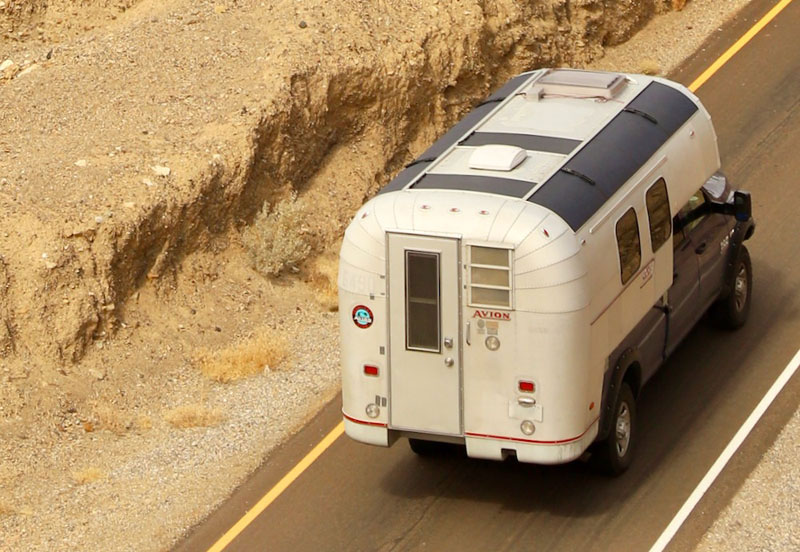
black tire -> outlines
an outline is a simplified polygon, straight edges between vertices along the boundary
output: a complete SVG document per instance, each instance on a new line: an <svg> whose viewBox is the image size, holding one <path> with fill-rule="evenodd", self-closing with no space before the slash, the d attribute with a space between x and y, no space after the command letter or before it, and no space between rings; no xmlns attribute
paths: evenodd
<svg viewBox="0 0 800 552"><path fill-rule="evenodd" d="M712 307L712 317L715 323L722 328L732 330L738 329L744 325L749 315L752 293L752 267L749 252L743 244L739 249L734 265L734 269L730 277L732 281L728 282L730 291L727 296L719 299Z"/></svg>
<svg viewBox="0 0 800 552"><path fill-rule="evenodd" d="M420 456L429 457L439 455L442 451L444 447L443 443L421 439L409 438L409 446L414 453Z"/></svg>
<svg viewBox="0 0 800 552"><path fill-rule="evenodd" d="M603 441L596 444L592 454L592 459L600 470L609 475L616 476L626 471L632 462L637 436L637 428L636 424L637 418L635 398L629 385L623 382L615 401L613 412L613 418L609 436Z"/></svg>

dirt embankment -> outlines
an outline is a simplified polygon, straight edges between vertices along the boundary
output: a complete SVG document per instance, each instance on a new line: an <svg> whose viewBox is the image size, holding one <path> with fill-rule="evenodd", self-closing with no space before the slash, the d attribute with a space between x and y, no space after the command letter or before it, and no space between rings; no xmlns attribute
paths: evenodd
<svg viewBox="0 0 800 552"><path fill-rule="evenodd" d="M674 0L631 2L592 0L336 1L248 1L34 1L0 0L0 27L6 64L0 84L0 355L2 386L0 404L6 417L65 406L64 389L70 381L90 386L92 380L81 362L91 344L100 347L125 327L129 299L141 289L154 288L169 309L178 275L192 279L192 263L183 262L193 251L220 258L241 252L229 249L265 202L274 202L298 193L298 207L308 214L304 226L286 240L301 240L315 255L336 243L351 213L398 169L511 74L539 66L581 66L601 54L605 45L622 42L656 13L674 8Z"/></svg>

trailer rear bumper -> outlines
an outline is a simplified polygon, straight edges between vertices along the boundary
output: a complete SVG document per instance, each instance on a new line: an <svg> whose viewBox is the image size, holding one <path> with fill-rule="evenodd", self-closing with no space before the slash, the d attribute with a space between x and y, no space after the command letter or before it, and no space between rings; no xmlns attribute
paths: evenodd
<svg viewBox="0 0 800 552"><path fill-rule="evenodd" d="M352 439L369 444L387 447L389 446L389 431L385 423L357 419L343 413L345 432Z"/></svg>
<svg viewBox="0 0 800 552"><path fill-rule="evenodd" d="M513 454L519 462L539 464L562 464L578 459L594 441L598 433L599 419L595 421L578 437L554 441L540 441L529 439L466 432L464 439L459 437L407 432L389 429L386 423L359 419L343 414L345 433L354 440L368 444L387 447L402 436L446 442L465 444L468 457L501 461Z"/></svg>
<svg viewBox="0 0 800 552"><path fill-rule="evenodd" d="M538 441L531 439L527 439L470 433L468 431L465 438L468 457L495 460L503 460L513 453L520 462L540 464L561 464L575 460L581 456L597 437L599 419L595 420L587 430L580 436L559 441Z"/></svg>

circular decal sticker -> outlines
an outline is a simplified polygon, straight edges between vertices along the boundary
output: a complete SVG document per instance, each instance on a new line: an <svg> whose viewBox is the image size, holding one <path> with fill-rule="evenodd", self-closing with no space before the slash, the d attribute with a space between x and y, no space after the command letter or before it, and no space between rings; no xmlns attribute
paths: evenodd
<svg viewBox="0 0 800 552"><path fill-rule="evenodd" d="M360 328L364 329L368 328L372 325L373 321L373 314L370 309L366 306L362 305L358 305L353 309L352 313L352 317L355 324Z"/></svg>

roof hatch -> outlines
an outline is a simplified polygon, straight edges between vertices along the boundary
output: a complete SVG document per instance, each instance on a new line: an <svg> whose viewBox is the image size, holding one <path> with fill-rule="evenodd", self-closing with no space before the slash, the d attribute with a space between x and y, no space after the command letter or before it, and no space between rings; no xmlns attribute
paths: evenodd
<svg viewBox="0 0 800 552"><path fill-rule="evenodd" d="M528 99L538 100L543 96L550 95L612 99L626 86L627 80L624 75L617 73L598 72L567 69L557 69L549 72L534 82L532 88L525 94Z"/></svg>
<svg viewBox="0 0 800 552"><path fill-rule="evenodd" d="M527 156L526 151L520 147L507 145L490 144L477 147L469 158L469 167L472 169L501 171L511 171L522 163Z"/></svg>

